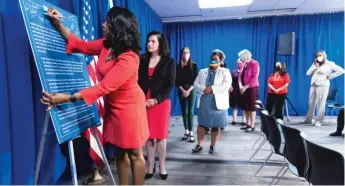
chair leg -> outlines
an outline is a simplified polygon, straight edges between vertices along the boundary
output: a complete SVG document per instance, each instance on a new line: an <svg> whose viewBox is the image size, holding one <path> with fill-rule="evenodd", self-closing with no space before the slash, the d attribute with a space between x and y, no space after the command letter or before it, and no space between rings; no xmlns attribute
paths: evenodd
<svg viewBox="0 0 345 186"><path fill-rule="evenodd" d="M273 152L270 153L270 154L266 159L264 163L263 163L255 174L255 177L257 177L257 174L260 172L264 165L266 165L267 161L270 159L273 154Z"/></svg>
<svg viewBox="0 0 345 186"><path fill-rule="evenodd" d="M258 149L256 148L254 148L257 143L261 138L262 136L263 138L263 134L262 133L253 145L252 148L254 150Z"/></svg>
<svg viewBox="0 0 345 186"><path fill-rule="evenodd" d="M276 186L278 184L281 179L286 173L289 169L288 166L282 175L281 175L275 184Z"/></svg>
<svg viewBox="0 0 345 186"><path fill-rule="evenodd" d="M251 157L250 156L249 163L251 161L263 146L263 145L268 141L264 139L260 144Z"/></svg>
<svg viewBox="0 0 345 186"><path fill-rule="evenodd" d="M269 184L269 185L273 185L272 184L277 177L278 177L281 172L286 166L284 165L280 170L271 181ZM280 176L280 178L281 178L281 177Z"/></svg>

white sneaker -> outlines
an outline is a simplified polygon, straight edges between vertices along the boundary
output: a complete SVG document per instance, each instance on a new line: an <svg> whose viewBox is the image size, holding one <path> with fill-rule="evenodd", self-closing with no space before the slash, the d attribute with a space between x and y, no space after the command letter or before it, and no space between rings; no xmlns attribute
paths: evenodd
<svg viewBox="0 0 345 186"><path fill-rule="evenodd" d="M316 121L315 124L315 126L320 127L322 126L322 123L318 121Z"/></svg>

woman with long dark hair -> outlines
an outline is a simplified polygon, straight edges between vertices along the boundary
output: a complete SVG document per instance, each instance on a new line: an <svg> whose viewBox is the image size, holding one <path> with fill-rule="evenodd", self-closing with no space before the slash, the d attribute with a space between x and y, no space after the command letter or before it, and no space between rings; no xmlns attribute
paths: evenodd
<svg viewBox="0 0 345 186"><path fill-rule="evenodd" d="M101 78L100 83L89 88L84 89L72 94L51 93L45 92L41 101L51 107L60 104L80 100L84 100L89 106L99 98L104 96L106 112L104 119L104 139L117 147L116 154L116 162L120 185L128 185L129 179L129 168L132 167L133 184L140 185L144 184L145 166L145 161L142 151L142 147L147 140L149 135L145 104L145 97L137 82L138 78L139 59L140 49L140 36L137 19L132 12L125 8L117 7L112 7L107 14L107 19L103 25L104 37L105 38L89 42L81 40L71 33L61 24L60 13L54 9L48 10L48 15L52 23L61 34L67 42L66 48L67 53L80 52L89 55L98 55L99 57L96 68Z"/></svg>
<svg viewBox="0 0 345 186"><path fill-rule="evenodd" d="M275 70L269 77L268 81L268 85L269 89L268 88L267 106L266 104L267 109L270 115L274 107L275 112L274 113L275 118L283 120L283 107L285 103L285 99L288 91L288 87L290 82L290 78L288 73L286 71L286 67L285 63L280 62L276 62L275 66Z"/></svg>
<svg viewBox="0 0 345 186"><path fill-rule="evenodd" d="M148 156L148 170L144 179L152 178L155 171L155 158L156 146L158 151L160 176L164 181L168 176L165 163L166 153L166 140L168 136L168 131L170 120L171 105L170 96L175 81L176 65L173 59L169 57L169 46L166 37L160 32L153 31L148 34L146 41L146 54L142 56L140 63L139 74L139 84L146 96L146 102L148 123L150 134L149 139L146 144Z"/></svg>
<svg viewBox="0 0 345 186"><path fill-rule="evenodd" d="M193 84L197 75L197 67L196 63L192 62L192 59L189 47L183 47L180 53L180 64L177 65L176 72L176 80L175 84L178 89L178 95L180 103L183 120L185 131L185 133L181 140L186 140L190 138L189 142L194 142L195 138L193 134L193 129L194 109L196 92L195 92Z"/></svg>

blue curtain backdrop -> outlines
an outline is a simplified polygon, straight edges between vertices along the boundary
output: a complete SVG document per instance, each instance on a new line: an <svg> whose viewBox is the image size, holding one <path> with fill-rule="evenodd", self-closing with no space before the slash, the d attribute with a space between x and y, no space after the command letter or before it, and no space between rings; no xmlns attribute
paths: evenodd
<svg viewBox="0 0 345 186"><path fill-rule="evenodd" d="M132 11L135 15L140 25L141 38L142 52L144 54L145 50L146 37L148 33L154 30L157 31L162 32L163 28L163 25L160 19L152 10L147 4L144 0L113 0L114 6L120 6L125 7Z"/></svg>
<svg viewBox="0 0 345 186"><path fill-rule="evenodd" d="M190 47L192 58L197 64L199 69L207 67L210 57L211 51L216 48L223 50L226 55L226 63L228 68L232 69L236 68L237 53L241 50L246 48L252 52L253 56L260 64L260 74L259 79L260 83L259 94L260 99L266 102L267 92L267 80L269 75L273 70L275 61L282 61L287 63L287 69L290 75L291 80L288 97L301 116L305 115L308 108L307 104L310 84L310 77L306 76L306 72L312 63L316 50L326 50L329 60L335 61L339 65L344 67L344 12L341 13L323 14L269 17L245 19L239 20L225 20L198 22L168 23L164 25L164 32L169 39L172 57L179 60L179 51L185 46ZM296 36L295 55L288 57L277 55L279 34L287 33L289 32L295 32ZM331 87L339 87L338 102L344 104L344 76L341 76L331 81ZM177 97L177 89L175 89L171 96L172 100L172 115L180 114L180 106ZM292 110L289 110L291 114L294 114Z"/></svg>
<svg viewBox="0 0 345 186"><path fill-rule="evenodd" d="M33 184L34 180L34 172L37 153L39 146L45 113L45 106L42 105L39 100L41 96L41 86L33 59L23 20L17 0L5 0L0 2L0 116L0 184L14 185L25 184ZM60 146L57 142L55 134L51 132L47 135L41 167L39 184L51 184L58 183L59 179L63 173L69 171L69 167L65 165L69 162L65 157L67 149L65 144ZM158 18L143 0L115 0L114 5L128 7L137 17L139 21L141 33L145 37L148 32L152 30L162 30L162 23ZM108 0L92 0L92 14L95 25L96 33L102 34L101 24L105 19L108 8ZM76 161L79 173L87 172L89 170L81 170L90 168L91 162L89 162L88 149L84 142L76 140L75 143ZM82 0L64 1L66 0L47 0L51 3L78 16L81 12ZM47 131L53 131L52 123ZM145 42L141 43L144 47Z"/></svg>

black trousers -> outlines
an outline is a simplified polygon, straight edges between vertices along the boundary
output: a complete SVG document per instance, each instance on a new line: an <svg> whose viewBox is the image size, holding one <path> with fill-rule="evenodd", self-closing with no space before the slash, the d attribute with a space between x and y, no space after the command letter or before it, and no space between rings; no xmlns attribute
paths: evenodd
<svg viewBox="0 0 345 186"><path fill-rule="evenodd" d="M344 108L340 109L340 110L338 114L337 121L337 131L335 132L339 133L343 133L342 132L344 128Z"/></svg>
<svg viewBox="0 0 345 186"><path fill-rule="evenodd" d="M286 94L275 94L269 93L268 95L266 107L269 114L271 114L274 107L275 110L274 115L274 116L276 119L280 119L283 120L283 107L285 103Z"/></svg>

